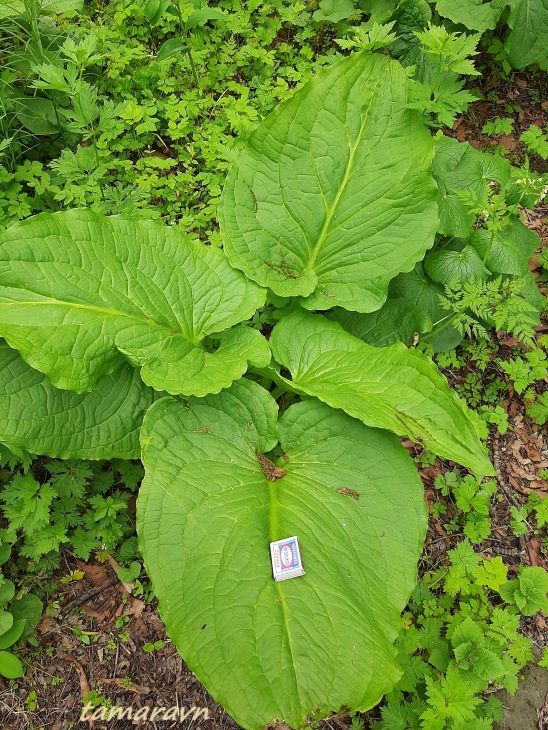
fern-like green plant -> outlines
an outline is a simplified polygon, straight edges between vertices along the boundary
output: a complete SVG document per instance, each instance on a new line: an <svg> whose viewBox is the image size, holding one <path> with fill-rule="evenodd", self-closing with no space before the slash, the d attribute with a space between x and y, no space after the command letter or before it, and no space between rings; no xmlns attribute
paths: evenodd
<svg viewBox="0 0 548 730"><path fill-rule="evenodd" d="M86 210L40 215L12 227L0 236L0 335L4 336L0 439L11 447L62 458L132 458L140 452L146 470L137 505L140 546L168 632L190 668L243 727L257 730L277 719L295 727L345 707L364 711L377 703L401 676L395 645L402 610L414 588L427 523L422 485L413 463L397 436L405 436L483 476L494 473L469 412L428 357L394 339L380 348L361 339L372 317L383 310L391 280L410 271L432 246L439 221L432 162L434 143L419 111L408 108L410 81L400 63L382 55L360 52L332 65L274 111L254 132L228 175L219 212L224 251L208 248L174 227L116 217L104 218ZM273 580L269 543L298 536L305 575L281 582ZM267 300L273 330L253 327ZM377 320L376 328L397 329L400 303L386 320Z"/></svg>

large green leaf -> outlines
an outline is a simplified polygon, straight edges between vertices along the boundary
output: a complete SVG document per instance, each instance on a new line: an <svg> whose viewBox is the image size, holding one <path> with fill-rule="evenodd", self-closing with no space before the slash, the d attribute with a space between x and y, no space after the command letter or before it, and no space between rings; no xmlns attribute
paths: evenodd
<svg viewBox="0 0 548 730"><path fill-rule="evenodd" d="M272 331L271 342L274 358L291 372L293 381L299 390L319 398L333 407L342 409L370 426L386 428L420 442L435 453L464 465L481 475L494 474L493 468L479 439L473 422L464 404L448 386L446 381L431 360L419 352L397 343L385 348L375 348L348 334L337 324L320 315L313 315L303 312L294 312L279 322Z"/></svg>
<svg viewBox="0 0 548 730"><path fill-rule="evenodd" d="M409 270L432 244L437 220L434 183L430 173L433 142L419 114L406 108L408 81L402 65L381 55L361 53L342 60L318 75L278 108L255 131L228 176L218 214L229 262L280 296L305 296L304 306L310 309L328 309L334 306L364 312L377 310L386 299L388 282L399 272Z"/></svg>
<svg viewBox="0 0 548 730"><path fill-rule="evenodd" d="M138 371L126 363L119 363L113 372L102 379L91 393L80 394L55 388L43 374L29 366L18 353L4 343L0 343L0 442L35 453L60 458L106 459L113 458L139 458L139 431L145 411L157 397L155 391L142 383Z"/></svg>
<svg viewBox="0 0 548 730"><path fill-rule="evenodd" d="M432 14L429 4L424 0L400 0L397 9L391 18L395 23L393 30L398 39L389 46L389 53L405 66L409 66L411 62L419 59L422 54L420 41L416 34L426 29L431 20ZM416 79L416 70L414 76Z"/></svg>
<svg viewBox="0 0 548 730"><path fill-rule="evenodd" d="M463 24L466 28L478 31L483 34L488 30L495 28L502 13L509 0L492 0L489 2L483 2L483 0L439 0L436 4L436 10L440 15L449 19L458 24Z"/></svg>
<svg viewBox="0 0 548 730"><path fill-rule="evenodd" d="M514 68L521 69L529 65L543 60L548 57L548 0L512 0L511 5L511 11L507 22L512 29L506 38L505 47L510 63Z"/></svg>
<svg viewBox="0 0 548 730"><path fill-rule="evenodd" d="M188 410L173 400L158 401L148 412L143 428L143 458L146 474L139 495L137 511L140 545L166 627L190 669L244 729L259 730L276 720L301 728L308 717L317 718L347 707L364 710L377 703L399 676L393 644L401 621L400 614L414 585L426 524L423 490L410 458L392 434L371 428L313 399L291 406L279 420L279 440L284 453L283 470L256 454L276 445L276 403L257 383L241 380L216 396L190 400ZM306 576L276 583L272 577L268 542L295 535L299 538Z"/></svg>
<svg viewBox="0 0 548 730"><path fill-rule="evenodd" d="M54 15L69 14L74 15L82 11L84 3L83 0L43 0L39 5L39 11L44 14L56 14ZM18 16L24 16L26 12L25 4L24 0L2 0L0 4L0 19Z"/></svg>
<svg viewBox="0 0 548 730"><path fill-rule="evenodd" d="M84 209L52 214L43 214L16 225L0 235L0 332L12 347L17 348L28 363L48 376L57 387L83 392L95 388L101 379L119 365L122 352L133 365L141 367L141 377L149 386L172 393L202 395L222 389L246 372L248 360L263 367L270 360L267 344L258 332L245 335L246 349L243 355L234 344L234 337L224 330L250 317L263 302L266 293L231 267L221 252L195 242L175 229L147 221L102 217ZM203 343L206 337L220 332L221 344L216 352L208 352Z"/></svg>

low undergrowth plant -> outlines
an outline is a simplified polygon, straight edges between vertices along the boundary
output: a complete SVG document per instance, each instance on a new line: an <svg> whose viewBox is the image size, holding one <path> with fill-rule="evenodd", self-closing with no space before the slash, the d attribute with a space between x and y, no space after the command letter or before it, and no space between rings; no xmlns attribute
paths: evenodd
<svg viewBox="0 0 548 730"><path fill-rule="evenodd" d="M31 593L19 594L13 582L2 574L0 569L0 676L9 679L16 679L24 675L24 665L14 649L16 645L20 646L28 640L32 643L35 641L31 636L33 630L41 616L43 607L39 598ZM4 566L9 561L12 549L8 536L0 533L0 566Z"/></svg>
<svg viewBox="0 0 548 730"><path fill-rule="evenodd" d="M0 493L0 512L9 526L3 530L4 539L11 544L17 543L17 553L28 561L26 570L52 571L59 566L59 552L62 545L77 558L88 560L92 554L101 562L106 560L120 547L122 563L136 556L135 545L132 550L130 539L134 531L134 525L128 512L128 503L142 476L142 467L124 460L114 460L107 466L102 462L48 460L35 460L31 470L19 469L3 487Z"/></svg>
<svg viewBox="0 0 548 730"><path fill-rule="evenodd" d="M521 134L520 139L525 145L528 151L532 154L538 155L544 160L548 159L548 135L536 125L531 125L526 131Z"/></svg>
<svg viewBox="0 0 548 730"><path fill-rule="evenodd" d="M137 506L140 545L168 633L207 688L244 727L259 728L278 718L295 727L345 707L363 711L377 703L401 675L395 646L400 614L413 588L427 521L421 483L411 459L391 430L469 468L480 476L494 473L471 416L428 357L397 342L378 348L346 331L369 325L368 315L382 308L391 280L412 267L433 244L439 217L432 167L434 141L419 112L406 106L410 80L400 64L382 55L361 52L331 66L282 105L257 128L227 177L219 212L224 252L198 243L180 229L80 210L36 216L7 230L0 239L0 331L6 342L2 349L3 402L0 439L10 447L61 459L143 459L145 471ZM25 531L24 520L38 519L45 530L49 512L79 498L85 465L74 466L81 476L71 481L65 468L48 461L49 479L40 486L31 473L19 476L4 492L4 504L32 552L43 550ZM306 575L281 583L273 581L268 542L298 536ZM115 517L120 510L99 493L95 512ZM23 514L15 496L23 487L34 492ZM270 312L258 330L256 312ZM86 467L89 478L102 475Z"/></svg>
<svg viewBox="0 0 548 730"><path fill-rule="evenodd" d="M502 720L502 704L493 691L503 688L513 694L516 690L521 668L533 659L532 642L520 633L520 612L536 612L542 603L546 610L546 572L540 568L525 568L516 579L507 579L508 571L501 558L485 559L476 554L468 541L464 540L448 552L448 566L428 569L415 589L403 618L403 625L398 643L404 674L386 698L386 705L381 709L382 719L372 725L378 730L435 728L439 730L483 730Z"/></svg>

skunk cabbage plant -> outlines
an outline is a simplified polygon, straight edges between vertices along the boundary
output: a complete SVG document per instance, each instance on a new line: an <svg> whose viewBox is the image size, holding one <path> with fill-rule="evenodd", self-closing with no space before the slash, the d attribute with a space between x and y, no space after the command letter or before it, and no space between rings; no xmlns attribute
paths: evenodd
<svg viewBox="0 0 548 730"><path fill-rule="evenodd" d="M418 112L405 107L409 82L400 64L382 55L359 53L334 64L308 83L257 127L228 176L219 211L224 251L205 246L188 235L154 222L102 217L86 209L37 215L0 235L1 439L11 447L62 458L142 458L146 470L137 505L140 546L167 630L191 670L242 727L254 730L279 721L295 728L344 708L364 711L378 702L400 676L394 645L402 611L413 588L427 526L421 480L399 437L406 437L482 476L494 473L469 413L429 358L387 334L388 347L373 347L344 329L345 311L355 327L385 304L391 278L411 270L433 244L438 221L437 187L432 174L433 141ZM269 543L297 535L306 575L281 582L273 580ZM267 313L274 328L257 329L256 311ZM336 307L338 318L321 312Z"/></svg>

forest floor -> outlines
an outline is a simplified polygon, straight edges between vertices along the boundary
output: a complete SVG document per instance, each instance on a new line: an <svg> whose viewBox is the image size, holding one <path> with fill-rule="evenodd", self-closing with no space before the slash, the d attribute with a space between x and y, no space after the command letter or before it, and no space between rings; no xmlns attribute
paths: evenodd
<svg viewBox="0 0 548 730"><path fill-rule="evenodd" d="M59 586L59 610L41 619L36 633L40 647L26 676L11 687L0 678L0 730L60 730L93 727L93 722L79 721L83 697L90 694L97 706L146 707L207 708L210 717L169 722L144 721L137 725L144 730L173 729L217 730L239 727L209 695L185 665L166 635L155 604L129 594L110 566L76 561L66 554L60 576L78 568L86 574L82 580ZM463 386L469 373L479 373L484 381L494 376L506 381L507 393L504 404L510 427L504 436L491 435L489 443L503 500L492 500L490 536L478 548L485 557L501 556L511 572L516 573L520 565L548 567L548 557L537 534L516 537L509 525L511 506L519 507L532 492L548 499L548 482L538 476L548 465L548 431L527 417L524 402L497 363L507 359L518 342L502 333L492 333L496 349L483 372L473 360L461 368L444 370L451 386ZM481 87L486 99L472 105L467 115L456 122L453 133L460 141L468 141L475 147L503 147L511 161L524 161L524 147L519 140L520 132L532 125L548 128L548 87L547 75L516 74L510 83L498 77L483 77ZM506 710L503 730L545 730L548 726L548 670L532 666L513 699L500 690ZM448 534L440 518L431 516L425 550L430 565L445 563L447 553L463 535ZM540 654L548 642L548 618L540 613L522 622L522 629ZM421 470L427 504L446 500L448 518L455 504L433 491L434 476L447 470L448 463L437 461ZM526 212L526 224L548 244L548 206ZM491 137L480 133L485 123L500 116L514 119L514 133ZM320 730L339 730L350 727L350 719L341 715L319 723ZM128 720L95 721L96 729L129 730L136 725ZM548 162L531 157L531 168L544 173L548 168ZM538 278L541 272L534 257L529 267ZM548 390L548 381L535 385L538 393ZM538 329L539 333L548 332L548 317ZM413 445L407 445L413 456L421 456Z"/></svg>

